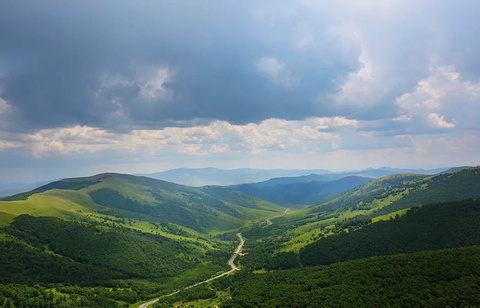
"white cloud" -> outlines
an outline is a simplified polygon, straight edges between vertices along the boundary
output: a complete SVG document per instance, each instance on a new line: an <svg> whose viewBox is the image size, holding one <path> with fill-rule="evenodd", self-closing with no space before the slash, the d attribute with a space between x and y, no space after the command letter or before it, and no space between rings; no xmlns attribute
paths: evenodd
<svg viewBox="0 0 480 308"><path fill-rule="evenodd" d="M256 153L272 151L282 151L296 153L303 151L329 151L339 148L342 142L342 137L337 131L341 129L355 130L360 125L358 121L338 117L333 118L311 118L301 121L291 121L280 119L268 119L258 124L234 125L224 121L215 121L207 125L188 127L169 127L157 130L136 129L129 133L118 133L108 132L99 128L80 126L52 129L45 129L23 137L26 144L30 144L32 155L36 157L63 155L74 153L89 153L108 150L119 151L142 155L155 155L161 153L181 153L193 155L205 155L229 152L247 152Z"/></svg>
<svg viewBox="0 0 480 308"><path fill-rule="evenodd" d="M410 168L431 168L466 165L480 165L478 154L480 151L480 136L470 135L458 138L449 138L445 137L435 138L431 138L432 134L427 136L408 136L396 137L399 146L374 147L362 149L355 148L349 149L341 149L337 151L316 153L306 153L299 162L297 157L290 160L283 158L282 162L289 163L294 166L307 168L313 166L320 168L326 168L332 170L342 170L388 166Z"/></svg>
<svg viewBox="0 0 480 308"><path fill-rule="evenodd" d="M44 129L30 135L23 137L26 141L31 143L32 156L38 157L56 155L64 155L72 153L78 153L93 152L115 148L117 149L128 145L121 145L122 140L119 136L101 129L84 126L74 126L74 127L51 129Z"/></svg>
<svg viewBox="0 0 480 308"><path fill-rule="evenodd" d="M310 27L306 24L300 24L295 27L292 34L292 38L297 49L302 50L306 49L312 46L315 41L315 38Z"/></svg>
<svg viewBox="0 0 480 308"><path fill-rule="evenodd" d="M262 57L256 64L258 71L267 77L273 82L287 87L293 85L293 81L288 72L285 63L281 61L274 57Z"/></svg>
<svg viewBox="0 0 480 308"><path fill-rule="evenodd" d="M305 120L307 123L311 123L311 125L315 126L318 130L325 129L334 129L343 127L358 128L360 123L360 121L352 119L348 119L343 117L315 117L317 118L312 118Z"/></svg>
<svg viewBox="0 0 480 308"><path fill-rule="evenodd" d="M456 124L452 123L448 123L444 120L444 116L440 116L436 113L430 113L427 117L427 121L432 127L439 128L454 128Z"/></svg>
<svg viewBox="0 0 480 308"><path fill-rule="evenodd" d="M105 91L115 87L125 87L136 86L140 89L138 95L143 98L149 100L157 99L158 98L171 99L172 95L172 91L165 87L165 83L172 81L174 76L177 72L176 70L172 69L167 65L163 65L159 66L151 67L134 66L130 77L118 72L112 73L104 73L100 79L100 87L96 95L102 95ZM111 103L121 106L121 105L114 97Z"/></svg>
<svg viewBox="0 0 480 308"><path fill-rule="evenodd" d="M257 67L261 73L262 73L273 79L277 79L284 70L285 66L286 65L273 57L264 57L259 60L257 64Z"/></svg>
<svg viewBox="0 0 480 308"><path fill-rule="evenodd" d="M419 81L414 91L409 93L405 93L396 99L396 104L399 109L399 115L398 120L409 124L414 127L417 133L422 133L426 127L441 129L452 128L467 129L471 129L480 127L478 119L480 115L480 111L478 107L480 103L480 83L472 83L469 81L464 81L453 65L443 66L432 65L430 69L430 76Z"/></svg>
<svg viewBox="0 0 480 308"><path fill-rule="evenodd" d="M8 122L7 120L11 120L10 118L12 114L13 108L9 103L0 96L0 128L4 128L7 126ZM1 95L1 91L0 93Z"/></svg>
<svg viewBox="0 0 480 308"><path fill-rule="evenodd" d="M228 144L213 144L210 148L210 152L213 153L224 153L230 151L230 148Z"/></svg>
<svg viewBox="0 0 480 308"><path fill-rule="evenodd" d="M100 88L103 89L107 89L116 86L130 86L134 85L134 80L122 74L117 72L118 73L109 74L111 73L106 73L100 77Z"/></svg>
<svg viewBox="0 0 480 308"><path fill-rule="evenodd" d="M5 100L0 97L0 117L5 114L9 111L11 107Z"/></svg>
<svg viewBox="0 0 480 308"><path fill-rule="evenodd" d="M150 99L154 99L159 97L166 98L171 98L172 92L164 86L165 83L171 81L173 73L168 66L163 66L152 70L141 78L141 84L140 95L146 98Z"/></svg>
<svg viewBox="0 0 480 308"><path fill-rule="evenodd" d="M450 160L454 155L457 162L475 164L475 151L480 150L478 142L480 137L473 135L458 137L443 135L433 138L428 135L385 135L375 129L378 124L338 117L324 117L293 121L272 118L261 122L242 125L234 125L224 121L214 121L208 124L190 127L169 127L161 129L139 129L126 133L116 133L93 127L81 126L41 130L33 134L19 137L23 142L0 141L0 150L7 151L11 148L20 146L31 151L35 158L62 157L81 154L87 156L108 151L109 155L116 155L130 161L155 162L166 157L173 160L183 160L182 166L192 165L194 161L205 165L225 167L228 161L238 167L245 166L248 160L249 167L277 167L286 166L300 168L321 167L331 169L339 169L389 165L400 166L426 166L450 165L455 162ZM448 122L438 113L431 113L430 119L433 125L444 128L443 132L447 133L453 124ZM187 158L196 156L190 163ZM366 130L370 126L374 129Z"/></svg>
<svg viewBox="0 0 480 308"><path fill-rule="evenodd" d="M389 88L385 79L377 63L374 62L373 57L369 56L366 50L363 50L361 55L357 58L362 67L358 71L350 73L344 83L340 85L340 91L336 94L335 99L336 103L340 105L365 107L369 107L378 104Z"/></svg>
<svg viewBox="0 0 480 308"><path fill-rule="evenodd" d="M13 109L12 105L8 104L6 100L4 100L0 95L0 130L5 129L6 129L12 124L13 114ZM1 90L0 93L1 95Z"/></svg>
<svg viewBox="0 0 480 308"><path fill-rule="evenodd" d="M335 52L338 58L346 68L350 68L350 73L340 75L335 79L338 89L337 93L333 97L336 104L343 107L353 107L363 109L369 109L384 104L391 104L390 95L401 89L409 86L414 78L424 71L423 63L425 55L429 53L420 37L424 35L424 31L409 31L412 27L417 29L421 26L414 27L412 23L406 23L404 17L412 13L412 9L421 9L422 4L400 1L344 1L340 0L328 6L321 2L306 2L315 10L326 10L333 13L329 25L329 34L337 45ZM413 41L417 44L415 50L409 48ZM423 23L416 20L417 25Z"/></svg>
<svg viewBox="0 0 480 308"><path fill-rule="evenodd" d="M432 163L436 162L438 165L442 161L447 165L479 165L477 152L478 154L480 150L480 136L472 135L466 135L458 138L452 138L442 137L426 139L422 138L415 141L415 154L420 155L420 158L427 157L431 160Z"/></svg>
<svg viewBox="0 0 480 308"><path fill-rule="evenodd" d="M14 148L18 148L22 146L22 143L9 141L4 140L0 140L0 152L9 149Z"/></svg>

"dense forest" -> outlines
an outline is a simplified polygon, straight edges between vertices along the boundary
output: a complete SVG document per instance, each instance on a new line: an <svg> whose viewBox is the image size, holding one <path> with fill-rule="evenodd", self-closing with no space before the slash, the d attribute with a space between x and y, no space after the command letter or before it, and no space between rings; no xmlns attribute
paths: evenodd
<svg viewBox="0 0 480 308"><path fill-rule="evenodd" d="M157 235L124 228L111 228L98 224L62 220L54 217L34 217L27 215L20 215L9 225L0 231L0 307L13 304L13 307L126 307L150 296L180 287L193 282L210 277L214 273L228 268L224 260L228 259L229 255L220 250L214 250L204 255L200 254L195 246L191 246ZM186 271L191 274L181 276Z"/></svg>
<svg viewBox="0 0 480 308"><path fill-rule="evenodd" d="M233 277L215 282L216 288L223 289L229 288L232 300L225 302L224 307L394 307L480 307L480 246L460 248L381 257L375 257L325 266L302 268L264 273L241 272Z"/></svg>
<svg viewBox="0 0 480 308"><path fill-rule="evenodd" d="M16 218L14 222L5 229L7 233L41 250L48 250L78 262L101 267L108 270L123 274L130 278L140 278L170 276L175 276L194 265L194 259L186 257L194 253L186 246L161 236L145 234L126 229L107 229L101 226L76 222L70 222L51 217L34 217L27 215L21 215ZM185 254L185 258L176 257L181 252Z"/></svg>

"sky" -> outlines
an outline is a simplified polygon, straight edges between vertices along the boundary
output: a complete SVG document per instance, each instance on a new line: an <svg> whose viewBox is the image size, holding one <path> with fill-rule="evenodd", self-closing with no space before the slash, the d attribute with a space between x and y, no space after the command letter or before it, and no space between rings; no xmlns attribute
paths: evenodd
<svg viewBox="0 0 480 308"><path fill-rule="evenodd" d="M372 167L429 168L480 164L480 2L475 0L443 1L410 0L252 1L32 1L0 0L0 181L30 182L72 176L83 176L103 172L147 173L182 167L263 168L351 170Z"/></svg>

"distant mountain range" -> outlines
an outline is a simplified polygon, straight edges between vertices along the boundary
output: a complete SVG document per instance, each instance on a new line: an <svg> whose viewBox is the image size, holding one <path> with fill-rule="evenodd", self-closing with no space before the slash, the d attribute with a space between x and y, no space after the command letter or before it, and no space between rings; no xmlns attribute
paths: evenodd
<svg viewBox="0 0 480 308"><path fill-rule="evenodd" d="M43 185L47 184L49 181L43 181L39 182L29 183L7 182L0 182L0 198L3 197L8 196L22 192L31 190Z"/></svg>
<svg viewBox="0 0 480 308"><path fill-rule="evenodd" d="M144 176L190 186L219 185L226 186L266 181L273 178L296 177L318 175L325 176L316 180L329 181L339 179L348 176L357 176L375 178L393 174L404 173L435 174L446 170L449 168L425 169L403 169L384 167L376 169L370 168L364 170L345 172L333 172L323 169L252 169L248 168L234 169L229 170L225 169L209 168L181 168L147 174L139 174Z"/></svg>
<svg viewBox="0 0 480 308"><path fill-rule="evenodd" d="M293 178L276 178L264 182L231 186L233 188L244 193L285 206L297 207L308 206L326 200L351 189L367 183L374 178L354 176L348 176L337 179L337 175L312 175ZM332 178L335 180L330 180Z"/></svg>
<svg viewBox="0 0 480 308"><path fill-rule="evenodd" d="M444 172L447 168L431 169L400 169L384 167L377 169L370 168L358 171L334 173L323 169L314 170L256 169L241 169L227 170L212 168L190 169L186 168L169 170L169 171L151 174L147 176L187 185L227 185L231 183L241 183L229 186L235 189L247 194L285 206L296 207L304 207L324 201L346 191L366 183L376 178L396 174L410 173L425 174L433 174ZM267 180L251 182L265 177Z"/></svg>
<svg viewBox="0 0 480 308"><path fill-rule="evenodd" d="M318 174L327 174L331 172L321 169L302 170L300 169L252 169L248 168L234 169L229 170L225 169L209 168L179 168L170 170L148 174L141 174L141 175L189 186L220 185L224 186L247 183L252 183L266 180L277 177L297 176L308 175L313 173Z"/></svg>

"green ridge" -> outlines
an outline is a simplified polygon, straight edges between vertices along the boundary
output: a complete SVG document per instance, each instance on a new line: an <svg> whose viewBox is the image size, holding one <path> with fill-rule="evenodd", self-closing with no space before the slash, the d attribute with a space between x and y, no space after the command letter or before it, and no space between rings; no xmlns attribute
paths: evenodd
<svg viewBox="0 0 480 308"><path fill-rule="evenodd" d="M386 221L380 221L350 232L346 232L321 239L312 244L305 246L300 252L300 262L304 265L323 265L343 261L368 257L378 255L385 255L401 253L407 253L419 251L468 246L473 245L480 245L480 200L467 200L465 201L426 205L410 209L405 215Z"/></svg>

